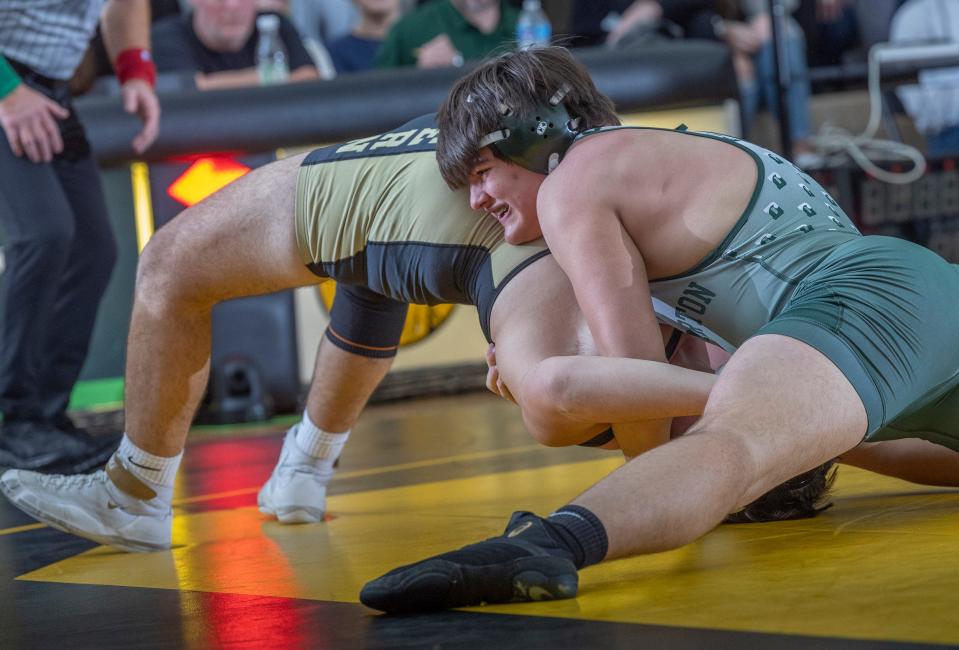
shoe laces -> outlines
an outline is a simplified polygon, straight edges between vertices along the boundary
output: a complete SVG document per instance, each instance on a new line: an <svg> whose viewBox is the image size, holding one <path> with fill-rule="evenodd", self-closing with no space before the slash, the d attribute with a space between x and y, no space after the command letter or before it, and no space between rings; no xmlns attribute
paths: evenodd
<svg viewBox="0 0 959 650"><path fill-rule="evenodd" d="M38 481L42 486L61 490L86 488L98 483L106 483L107 476L105 471L101 470L90 474L62 475L39 475Z"/></svg>
<svg viewBox="0 0 959 650"><path fill-rule="evenodd" d="M276 474L280 477L287 480L292 479L296 474L300 474L308 476L320 482L328 482L332 477L335 471L331 470L321 469L308 464L297 464L290 463L277 465Z"/></svg>

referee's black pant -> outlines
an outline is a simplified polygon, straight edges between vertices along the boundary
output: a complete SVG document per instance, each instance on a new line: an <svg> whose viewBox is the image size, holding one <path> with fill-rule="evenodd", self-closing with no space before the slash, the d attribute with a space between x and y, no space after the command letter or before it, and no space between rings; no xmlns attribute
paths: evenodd
<svg viewBox="0 0 959 650"><path fill-rule="evenodd" d="M73 113L61 126L66 150L51 163L36 163L14 155L4 134L0 133L0 226L3 230L5 269L0 279L0 409L6 422L29 420L54 420L63 414L88 352L96 314L118 254L102 191L99 174L78 121ZM65 87L34 87L69 106Z"/></svg>

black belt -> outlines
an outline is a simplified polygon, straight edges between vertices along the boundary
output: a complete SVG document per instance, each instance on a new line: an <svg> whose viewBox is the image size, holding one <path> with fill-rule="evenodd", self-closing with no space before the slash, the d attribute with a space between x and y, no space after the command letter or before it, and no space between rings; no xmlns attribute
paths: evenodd
<svg viewBox="0 0 959 650"><path fill-rule="evenodd" d="M39 86L53 92L68 90L70 81L50 78L37 72L27 65L13 59L6 57L9 64L25 82L34 87Z"/></svg>

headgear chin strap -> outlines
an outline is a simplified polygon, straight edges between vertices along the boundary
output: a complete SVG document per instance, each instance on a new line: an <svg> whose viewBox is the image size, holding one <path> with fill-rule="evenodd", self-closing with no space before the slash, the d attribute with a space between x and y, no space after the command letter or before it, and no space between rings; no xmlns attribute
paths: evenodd
<svg viewBox="0 0 959 650"><path fill-rule="evenodd" d="M536 173L547 174L557 166L579 133L579 118L572 119L562 102L570 87L565 85L550 98L548 103L538 106L529 115L517 116L508 106L501 106L503 118L500 129L482 138L479 143L479 147L492 146L506 159Z"/></svg>

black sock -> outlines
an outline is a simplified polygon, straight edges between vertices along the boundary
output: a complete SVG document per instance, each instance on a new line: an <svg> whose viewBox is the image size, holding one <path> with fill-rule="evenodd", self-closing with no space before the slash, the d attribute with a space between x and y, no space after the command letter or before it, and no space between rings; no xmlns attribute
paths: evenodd
<svg viewBox="0 0 959 650"><path fill-rule="evenodd" d="M589 510L583 507L575 505L567 505L550 514L545 520L550 526L551 532L557 533L574 556L573 562L578 569L601 562L605 557L608 550L608 541L605 528L600 520Z"/></svg>

